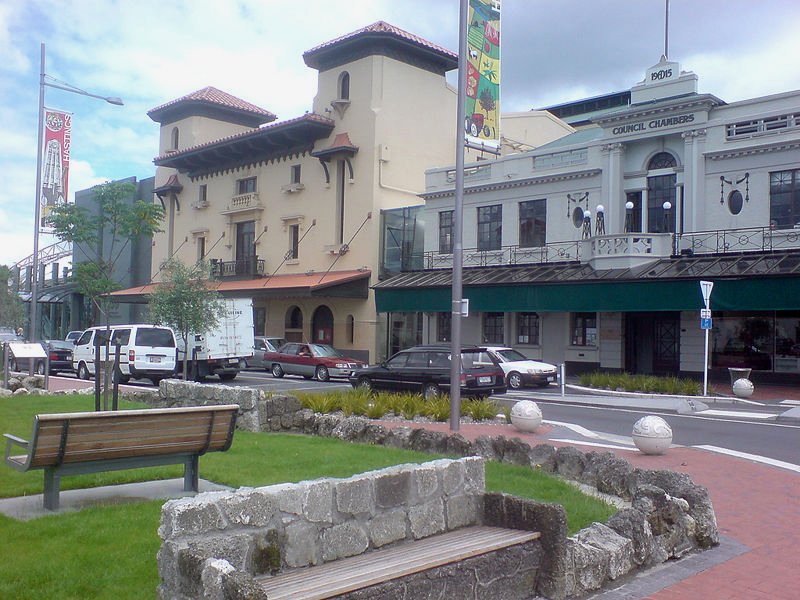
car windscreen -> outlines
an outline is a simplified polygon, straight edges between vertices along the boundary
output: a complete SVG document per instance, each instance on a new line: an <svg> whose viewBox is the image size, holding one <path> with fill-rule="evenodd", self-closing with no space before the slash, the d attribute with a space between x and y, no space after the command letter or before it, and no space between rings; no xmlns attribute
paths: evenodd
<svg viewBox="0 0 800 600"><path fill-rule="evenodd" d="M530 360L517 350L509 349L503 350L496 350L495 354L499 355L503 361L509 362L518 361L525 361Z"/></svg>
<svg viewBox="0 0 800 600"><path fill-rule="evenodd" d="M69 350L73 350L75 346L72 342L63 341L59 340L51 340L45 342L49 347L49 348L57 350L58 349Z"/></svg>
<svg viewBox="0 0 800 600"><path fill-rule="evenodd" d="M331 346L318 344L314 344L309 347L311 347L314 355L320 357L342 357L343 354Z"/></svg>
<svg viewBox="0 0 800 600"><path fill-rule="evenodd" d="M175 347L175 341L172 331L168 329L147 328L145 329L138 329L136 335L136 340L135 344L138 346L163 347Z"/></svg>

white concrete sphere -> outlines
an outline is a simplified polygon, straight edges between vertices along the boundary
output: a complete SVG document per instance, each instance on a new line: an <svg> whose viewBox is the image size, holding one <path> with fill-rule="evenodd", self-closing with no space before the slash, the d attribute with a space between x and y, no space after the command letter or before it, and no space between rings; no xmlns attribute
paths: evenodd
<svg viewBox="0 0 800 600"><path fill-rule="evenodd" d="M511 423L519 430L525 432L534 432L540 427L543 418L541 410L535 402L527 400L523 400L515 403L511 410Z"/></svg>
<svg viewBox="0 0 800 600"><path fill-rule="evenodd" d="M639 419L633 426L632 436L635 444L638 449L645 454L655 455L664 453L670 446L672 442L672 430L663 418L653 415L649 415Z"/></svg>
<svg viewBox="0 0 800 600"><path fill-rule="evenodd" d="M745 398L752 396L754 389L754 384L748 379L744 378L740 378L735 381L733 385L733 390L734 394L738 397Z"/></svg>

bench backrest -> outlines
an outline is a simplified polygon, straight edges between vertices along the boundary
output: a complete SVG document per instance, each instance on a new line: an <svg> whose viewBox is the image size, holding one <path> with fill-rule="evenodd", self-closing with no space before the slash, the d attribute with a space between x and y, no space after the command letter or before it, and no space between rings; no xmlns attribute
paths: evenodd
<svg viewBox="0 0 800 600"><path fill-rule="evenodd" d="M69 463L134 457L179 454L201 454L211 451L225 451L230 447L234 431L238 405L80 413L46 414L36 416L29 454L28 468L46 467Z"/></svg>

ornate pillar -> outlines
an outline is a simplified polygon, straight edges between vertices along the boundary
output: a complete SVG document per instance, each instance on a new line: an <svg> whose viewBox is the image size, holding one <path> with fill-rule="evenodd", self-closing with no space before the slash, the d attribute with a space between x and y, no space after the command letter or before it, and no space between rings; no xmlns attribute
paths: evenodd
<svg viewBox="0 0 800 600"><path fill-rule="evenodd" d="M705 160L704 155L706 136L706 129L699 129L685 132L681 134L685 144L684 159L684 176L683 213L686 220L684 227L685 231L697 231L708 228L700 221L700 216L704 213L703 209L705 177Z"/></svg>
<svg viewBox="0 0 800 600"><path fill-rule="evenodd" d="M615 142L603 145L600 150L606 156L602 182L603 186L602 198L605 210L605 221L610 224L610 232L619 232L623 230L625 213L624 208L623 183L622 157L624 150L624 143Z"/></svg>

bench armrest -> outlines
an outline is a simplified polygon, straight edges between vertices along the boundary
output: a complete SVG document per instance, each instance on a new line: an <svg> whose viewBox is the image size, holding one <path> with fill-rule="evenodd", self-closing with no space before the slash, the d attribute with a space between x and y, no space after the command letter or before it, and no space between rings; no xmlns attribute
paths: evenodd
<svg viewBox="0 0 800 600"><path fill-rule="evenodd" d="M9 448L12 444L20 446L27 450L29 446L29 442L25 440L11 434L6 433L4 436L8 441Z"/></svg>
<svg viewBox="0 0 800 600"><path fill-rule="evenodd" d="M7 441L5 455L6 462L8 462L8 459L11 454L11 448L16 445L21 447L27 452L29 448L29 442L11 434L6 433L4 436Z"/></svg>

